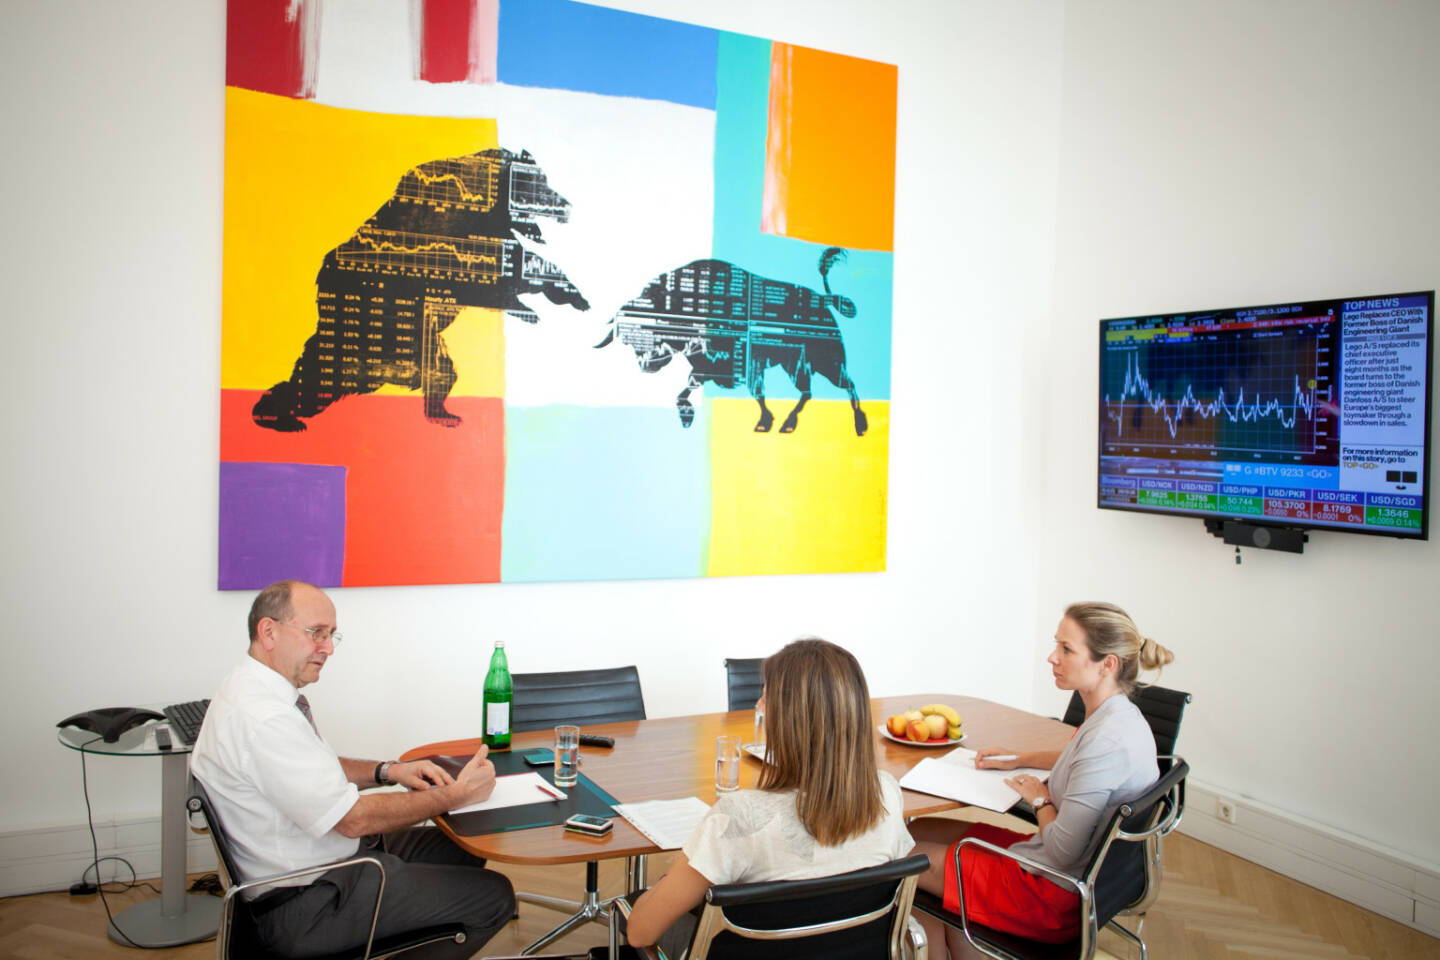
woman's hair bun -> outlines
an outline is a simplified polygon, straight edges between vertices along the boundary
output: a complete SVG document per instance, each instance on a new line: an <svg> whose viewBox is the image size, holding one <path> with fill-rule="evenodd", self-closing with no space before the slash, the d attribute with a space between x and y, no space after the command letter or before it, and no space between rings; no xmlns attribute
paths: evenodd
<svg viewBox="0 0 1440 960"><path fill-rule="evenodd" d="M1147 638L1143 640L1139 656L1141 666L1148 670L1157 670L1172 662L1175 657L1171 651L1151 638Z"/></svg>

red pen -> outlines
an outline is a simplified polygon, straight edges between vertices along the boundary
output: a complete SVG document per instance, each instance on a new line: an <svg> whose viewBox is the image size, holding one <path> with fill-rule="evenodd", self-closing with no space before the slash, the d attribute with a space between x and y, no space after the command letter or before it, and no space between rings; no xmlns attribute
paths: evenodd
<svg viewBox="0 0 1440 960"><path fill-rule="evenodd" d="M544 782L535 784L540 791L553 799L563 799L563 795L542 783Z"/></svg>

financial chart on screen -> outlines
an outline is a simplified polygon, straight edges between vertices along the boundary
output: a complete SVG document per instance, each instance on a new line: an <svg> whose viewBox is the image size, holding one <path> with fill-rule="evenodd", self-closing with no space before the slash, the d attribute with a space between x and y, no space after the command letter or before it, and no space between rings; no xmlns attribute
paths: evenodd
<svg viewBox="0 0 1440 960"><path fill-rule="evenodd" d="M1431 293L1299 302L1172 315L1108 319L1100 322L1098 505L1107 508L1237 519L1412 537L1427 536L1430 385L1434 297Z"/></svg>

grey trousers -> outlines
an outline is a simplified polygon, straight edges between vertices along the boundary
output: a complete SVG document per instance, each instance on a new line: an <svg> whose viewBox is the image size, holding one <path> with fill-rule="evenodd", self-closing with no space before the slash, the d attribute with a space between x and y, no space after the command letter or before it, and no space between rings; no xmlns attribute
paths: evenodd
<svg viewBox="0 0 1440 960"><path fill-rule="evenodd" d="M375 856L383 865L386 875L375 938L429 925L458 922L464 925L468 939L462 944L446 941L407 953L406 958L471 958L515 913L515 898L508 878L484 867L484 861L466 854L435 827L418 827L363 839L358 854ZM260 941L296 958L318 956L364 946L379 878L373 867L361 866L329 871L318 878L304 892L254 919Z"/></svg>

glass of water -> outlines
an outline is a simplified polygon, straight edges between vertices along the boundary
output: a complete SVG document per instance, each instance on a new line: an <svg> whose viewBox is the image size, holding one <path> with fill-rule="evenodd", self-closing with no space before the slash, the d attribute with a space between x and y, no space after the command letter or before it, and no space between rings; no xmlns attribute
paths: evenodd
<svg viewBox="0 0 1440 960"><path fill-rule="evenodd" d="M764 720L764 707L757 704L754 713L754 733L751 745L755 750L751 751L763 762L768 762L768 753L766 749L766 740Z"/></svg>
<svg viewBox="0 0 1440 960"><path fill-rule="evenodd" d="M560 725L555 727L554 766L554 782L556 786L563 787L574 786L578 779L579 753L579 739L580 727L573 725Z"/></svg>
<svg viewBox="0 0 1440 960"><path fill-rule="evenodd" d="M716 768L715 787L717 792L730 792L738 789L742 738L736 734L717 737L716 746Z"/></svg>

